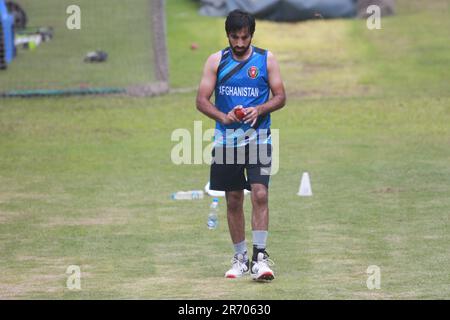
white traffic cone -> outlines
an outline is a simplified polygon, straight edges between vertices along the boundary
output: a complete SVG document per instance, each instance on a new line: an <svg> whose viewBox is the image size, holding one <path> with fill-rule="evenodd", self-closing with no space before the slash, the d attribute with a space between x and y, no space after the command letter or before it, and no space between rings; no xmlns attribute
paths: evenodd
<svg viewBox="0 0 450 320"><path fill-rule="evenodd" d="M299 190L300 191L296 194L299 196L311 196L313 195L311 186L310 179L308 172L304 172L302 176L300 185Z"/></svg>

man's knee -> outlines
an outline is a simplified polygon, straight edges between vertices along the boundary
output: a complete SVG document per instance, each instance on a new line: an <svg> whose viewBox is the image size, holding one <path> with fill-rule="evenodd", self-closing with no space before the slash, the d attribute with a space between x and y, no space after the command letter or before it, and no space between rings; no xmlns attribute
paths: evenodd
<svg viewBox="0 0 450 320"><path fill-rule="evenodd" d="M259 186L257 187L252 187L252 195L254 202L259 205L266 205L268 201L268 189L263 186Z"/></svg>
<svg viewBox="0 0 450 320"><path fill-rule="evenodd" d="M227 198L226 196L227 203L227 207L229 211L235 212L241 210L243 206L243 192L239 191L235 191L231 192L227 192Z"/></svg>

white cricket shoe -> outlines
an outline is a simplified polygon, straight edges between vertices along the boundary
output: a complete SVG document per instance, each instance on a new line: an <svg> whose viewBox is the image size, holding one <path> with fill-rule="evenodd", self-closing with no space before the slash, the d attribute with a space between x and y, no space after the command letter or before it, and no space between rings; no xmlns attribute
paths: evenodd
<svg viewBox="0 0 450 320"><path fill-rule="evenodd" d="M252 261L251 274L251 276L253 280L262 281L270 281L274 279L274 273L269 266L270 265L274 265L274 262L268 258L268 254L264 251L265 252L259 252L257 256L257 261Z"/></svg>
<svg viewBox="0 0 450 320"><path fill-rule="evenodd" d="M245 260L243 254L236 254L231 261L232 263L232 267L225 274L225 278L238 278L242 276L248 272L249 270L249 259Z"/></svg>

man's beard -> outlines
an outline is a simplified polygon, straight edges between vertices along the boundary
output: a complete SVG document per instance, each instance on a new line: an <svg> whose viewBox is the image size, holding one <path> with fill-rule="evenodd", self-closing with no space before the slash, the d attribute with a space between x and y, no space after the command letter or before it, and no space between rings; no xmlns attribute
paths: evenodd
<svg viewBox="0 0 450 320"><path fill-rule="evenodd" d="M248 51L250 47L250 45L246 46L248 47L240 48L236 47L232 47L230 43L230 46L232 49L234 55L238 57L241 57L245 55Z"/></svg>

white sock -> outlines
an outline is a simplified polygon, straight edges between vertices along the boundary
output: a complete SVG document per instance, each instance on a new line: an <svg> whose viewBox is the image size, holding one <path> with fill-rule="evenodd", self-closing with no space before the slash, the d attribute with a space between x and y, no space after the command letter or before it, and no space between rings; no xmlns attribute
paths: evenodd
<svg viewBox="0 0 450 320"><path fill-rule="evenodd" d="M265 249L268 235L268 231L264 230L254 230L253 232L252 230L253 236L253 245L256 246L257 249Z"/></svg>
<svg viewBox="0 0 450 320"><path fill-rule="evenodd" d="M242 254L244 256L244 260L246 260L248 259L247 252L247 245L245 240L241 242L233 245L236 254Z"/></svg>

